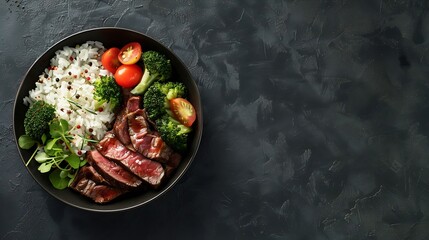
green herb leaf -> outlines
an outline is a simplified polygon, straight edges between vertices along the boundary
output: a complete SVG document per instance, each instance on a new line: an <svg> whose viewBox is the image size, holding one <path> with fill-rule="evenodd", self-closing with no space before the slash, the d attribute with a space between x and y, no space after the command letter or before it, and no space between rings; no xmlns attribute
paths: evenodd
<svg viewBox="0 0 429 240"><path fill-rule="evenodd" d="M49 179L54 188L61 189L68 187L75 177L80 166L81 166L82 162L77 154L73 153L73 149L70 142L74 139L69 132L69 125L67 121L63 119L53 119L49 125L49 133L44 134L41 138L43 145L43 150L39 149L36 149L31 158L35 158L38 163L40 163L38 170L42 173L50 172ZM27 137L22 137L21 141L25 147L30 147L30 143L34 141ZM64 159L67 163L67 165L63 164ZM36 140L34 143L38 143ZM86 161L82 164L86 164ZM27 163L28 166L29 161Z"/></svg>
<svg viewBox="0 0 429 240"><path fill-rule="evenodd" d="M37 142L38 141L33 140L30 136L26 135L21 135L18 140L18 144L20 148L25 149L29 149L33 147Z"/></svg>
<svg viewBox="0 0 429 240"><path fill-rule="evenodd" d="M70 180L68 182L68 186L70 186L73 181L74 181L75 177L74 175L71 179L70 177Z"/></svg>
<svg viewBox="0 0 429 240"><path fill-rule="evenodd" d="M60 177L61 171L62 170L56 169L51 173L50 172L49 179L50 181L53 186L57 189L66 189L69 184L69 179L67 178L62 178Z"/></svg>
<svg viewBox="0 0 429 240"><path fill-rule="evenodd" d="M53 138L55 139L50 139L45 146L45 149L50 150L52 149L59 138Z"/></svg>
<svg viewBox="0 0 429 240"><path fill-rule="evenodd" d="M68 175L69 171L61 170L60 175L61 178L65 178L69 176Z"/></svg>
<svg viewBox="0 0 429 240"><path fill-rule="evenodd" d="M85 164L86 166L87 160L85 159L81 161L79 165L81 167L83 167Z"/></svg>
<svg viewBox="0 0 429 240"><path fill-rule="evenodd" d="M79 168L80 160L79 156L77 156L77 155L73 153L74 154L72 154L66 158L65 159L69 164L72 168L77 169Z"/></svg>
<svg viewBox="0 0 429 240"><path fill-rule="evenodd" d="M54 157L58 157L65 154L64 153L62 146L57 143L55 143L49 150L46 145L44 148L44 151L50 156Z"/></svg>
<svg viewBox="0 0 429 240"><path fill-rule="evenodd" d="M56 119L54 120L53 120L49 126L50 130L50 135L55 138L58 138L63 136L68 131L69 125L68 127L68 123L66 120L62 119L60 120Z"/></svg>
<svg viewBox="0 0 429 240"><path fill-rule="evenodd" d="M53 164L53 162L45 162L41 164L38 169L41 173L45 173L50 171Z"/></svg>
<svg viewBox="0 0 429 240"><path fill-rule="evenodd" d="M94 111L85 107L83 107L79 104L76 102L69 99L66 99L68 102L72 104L81 109L83 109L95 115L96 115L98 114Z"/></svg>
<svg viewBox="0 0 429 240"><path fill-rule="evenodd" d="M47 154L44 152L38 152L35 156L35 160L39 163L43 163L52 158Z"/></svg>

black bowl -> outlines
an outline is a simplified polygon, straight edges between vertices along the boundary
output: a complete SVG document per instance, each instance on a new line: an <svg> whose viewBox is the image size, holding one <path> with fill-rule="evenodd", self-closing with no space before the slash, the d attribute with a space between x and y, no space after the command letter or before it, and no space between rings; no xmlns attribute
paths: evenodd
<svg viewBox="0 0 429 240"><path fill-rule="evenodd" d="M155 50L164 54L171 60L174 76L186 85L189 91L189 99L195 108L197 113L197 119L193 126L194 129L189 149L176 170L164 184L156 190L153 190L127 195L110 203L100 205L70 189L58 190L53 187L48 178L48 174L43 174L38 171L38 163L32 160L27 169L34 179L51 195L65 203L75 207L91 211L108 212L126 210L143 205L155 199L168 191L184 174L190 165L194 158L198 149L201 140L203 123L200 97L198 89L192 78L190 73L185 65L172 51L157 41L141 33L131 30L120 28L96 28L82 31L65 38L52 46L35 61L26 74L18 90L15 101L14 108L14 131L16 143L20 135L24 134L23 120L28 107L23 104L23 98L28 95L29 90L34 88L39 75L50 65L50 59L54 57L56 51L66 46L74 46L90 40L102 42L106 49L110 47L121 47L127 43L136 41L141 43L143 50ZM24 166L32 154L33 150L24 150L18 147Z"/></svg>

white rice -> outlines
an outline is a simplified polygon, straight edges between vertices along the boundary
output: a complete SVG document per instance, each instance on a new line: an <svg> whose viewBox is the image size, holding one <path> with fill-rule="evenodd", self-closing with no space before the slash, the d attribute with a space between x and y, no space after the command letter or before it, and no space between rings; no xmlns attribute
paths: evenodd
<svg viewBox="0 0 429 240"><path fill-rule="evenodd" d="M101 105L95 100L93 95L94 89L93 83L100 76L110 75L112 74L103 68L100 59L102 54L105 50L102 43L94 41L89 41L83 44L74 47L65 47L61 50L57 50L55 57L51 59L50 66L40 76L35 88L29 92L29 96L24 98L24 104L30 104L37 100L42 100L55 106L56 110L56 117L67 120L72 129L70 133L74 136L72 145L76 152L83 154L91 148L89 147L80 136L92 137L98 140L102 138L107 130L107 126L113 121L114 115L111 111L111 106L107 102ZM81 108L70 102L71 100L81 106Z"/></svg>

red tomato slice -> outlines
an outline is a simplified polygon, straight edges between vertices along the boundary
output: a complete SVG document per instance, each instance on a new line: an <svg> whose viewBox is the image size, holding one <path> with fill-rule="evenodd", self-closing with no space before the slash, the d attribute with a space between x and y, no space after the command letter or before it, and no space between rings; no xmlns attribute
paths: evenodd
<svg viewBox="0 0 429 240"><path fill-rule="evenodd" d="M112 73L115 73L117 69L121 64L117 57L120 51L118 48L111 48L106 51L103 54L101 58L102 65L103 65L105 69Z"/></svg>
<svg viewBox="0 0 429 240"><path fill-rule="evenodd" d="M124 88L130 88L135 86L140 82L143 75L143 71L142 70L138 65L134 64L130 65L121 65L117 70L114 76L115 80L116 80L117 84Z"/></svg>
<svg viewBox="0 0 429 240"><path fill-rule="evenodd" d="M170 107L172 111L176 117L179 122L188 127L192 125L196 118L196 113L194 108L191 103L187 100L183 98L175 98L171 100L170 101Z"/></svg>
<svg viewBox="0 0 429 240"><path fill-rule="evenodd" d="M117 56L118 56L119 61L123 64L128 64L126 65L138 63L137 62L140 60L142 54L142 50L141 45L137 42L132 42L130 43L129 43L122 48Z"/></svg>

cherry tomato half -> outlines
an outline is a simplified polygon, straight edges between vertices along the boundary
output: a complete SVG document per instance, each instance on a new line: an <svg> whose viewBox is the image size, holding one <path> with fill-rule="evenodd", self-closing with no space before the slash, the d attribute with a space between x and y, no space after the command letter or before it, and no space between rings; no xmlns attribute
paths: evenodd
<svg viewBox="0 0 429 240"><path fill-rule="evenodd" d="M175 98L171 100L170 101L170 107L172 111L176 117L179 122L188 127L192 125L196 118L196 113L194 108L191 103L187 100L183 98Z"/></svg>
<svg viewBox="0 0 429 240"><path fill-rule="evenodd" d="M130 88L136 86L141 80L143 73L142 69L138 66L135 64L131 64L133 65L121 65L117 70L114 76L115 79L118 85L124 88Z"/></svg>
<svg viewBox="0 0 429 240"><path fill-rule="evenodd" d="M117 69L121 64L117 57L120 51L118 48L111 48L106 51L103 54L101 58L102 66L103 64L104 68L114 74L115 73Z"/></svg>
<svg viewBox="0 0 429 240"><path fill-rule="evenodd" d="M130 43L129 43L122 48L117 56L118 56L119 61L123 64L128 64L126 65L138 63L137 62L140 60L142 54L142 50L141 45L137 42L132 42Z"/></svg>

